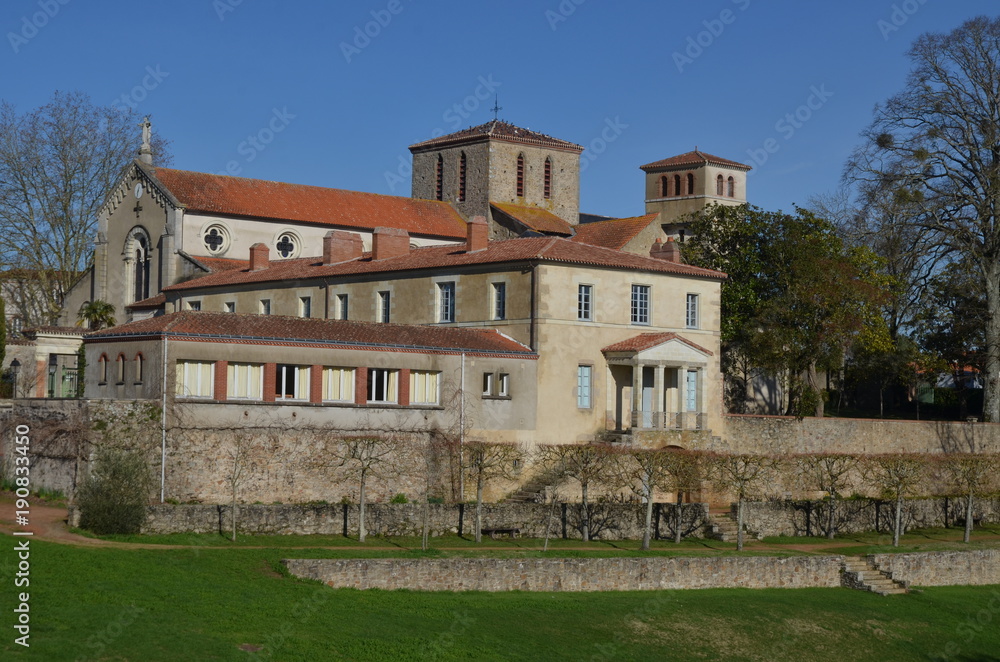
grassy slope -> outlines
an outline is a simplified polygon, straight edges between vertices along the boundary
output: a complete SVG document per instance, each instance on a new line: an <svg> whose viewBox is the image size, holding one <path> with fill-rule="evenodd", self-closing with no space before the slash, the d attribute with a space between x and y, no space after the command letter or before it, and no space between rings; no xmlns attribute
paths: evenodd
<svg viewBox="0 0 1000 662"><path fill-rule="evenodd" d="M961 646L965 660L996 660L1000 644L1000 587L940 588L890 599L842 589L771 590L767 591L723 590L644 593L565 594L450 594L337 590L280 575L278 563L289 551L203 548L151 550L83 549L35 541L32 546L32 646L28 651L12 644L13 590L2 590L2 659L61 660L422 660L654 660L909 660L936 659L950 640ZM0 558L4 587L11 587L12 553L5 550ZM979 634L961 627L968 618L993 619ZM334 552L304 549L293 552L296 557L326 557ZM238 649L242 643L265 647L255 656ZM6 550L13 541L4 536Z"/></svg>

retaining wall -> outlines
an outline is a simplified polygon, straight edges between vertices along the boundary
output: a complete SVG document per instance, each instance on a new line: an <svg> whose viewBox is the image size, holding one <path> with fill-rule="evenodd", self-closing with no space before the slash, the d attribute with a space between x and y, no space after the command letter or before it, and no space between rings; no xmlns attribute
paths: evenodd
<svg viewBox="0 0 1000 662"><path fill-rule="evenodd" d="M991 549L968 552L943 552L888 554L877 554L869 556L880 569L891 573L894 579L908 582L915 586L974 585L1000 585L1000 550Z"/></svg>

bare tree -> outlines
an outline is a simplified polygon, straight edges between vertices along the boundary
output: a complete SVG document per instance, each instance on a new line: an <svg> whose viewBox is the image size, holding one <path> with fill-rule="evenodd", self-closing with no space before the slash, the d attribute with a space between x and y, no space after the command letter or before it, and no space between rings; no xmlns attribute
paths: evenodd
<svg viewBox="0 0 1000 662"><path fill-rule="evenodd" d="M790 459L808 484L822 491L827 492L830 498L827 529L827 538L834 539L836 532L836 517L837 501L843 490L847 488L852 473L857 470L858 462L856 457L850 454L834 453L797 454Z"/></svg>
<svg viewBox="0 0 1000 662"><path fill-rule="evenodd" d="M899 453L897 454L878 454L865 456L861 463L862 475L866 481L880 490L882 495L894 501L895 507L893 546L898 548L902 525L902 508L905 497L914 495L918 487L925 481L928 471L928 457L923 455Z"/></svg>
<svg viewBox="0 0 1000 662"><path fill-rule="evenodd" d="M876 107L873 123L863 132L864 141L847 164L847 177L859 182L864 192L880 192L913 205L908 221L950 258L972 260L980 277L987 306L984 420L1000 422L1000 209L995 202L1000 184L1000 92L997 82L997 63L1000 59L1000 19L982 16L969 20L948 34L927 33L919 37L908 52L912 65L904 90Z"/></svg>
<svg viewBox="0 0 1000 662"><path fill-rule="evenodd" d="M398 436L384 432L371 433L340 437L333 439L327 450L338 466L355 475L358 479L359 491L359 542L365 542L366 537L365 519L367 482L370 478L394 475L397 471L396 463L401 444Z"/></svg>
<svg viewBox="0 0 1000 662"><path fill-rule="evenodd" d="M682 535L682 506L680 497L683 491L690 489L698 481L699 471L698 455L685 451L662 449L649 449L635 448L623 453L620 457L619 469L623 482L634 490L637 489L646 502L642 550L649 550L652 530L653 497L656 490L677 492L678 496L675 513L675 542L680 542Z"/></svg>
<svg viewBox="0 0 1000 662"><path fill-rule="evenodd" d="M949 478L949 482L966 497L966 512L963 542L969 543L973 526L973 518L974 498L988 493L997 487L998 482L997 475L1000 471L1000 454L955 453L940 456L939 461Z"/></svg>
<svg viewBox="0 0 1000 662"><path fill-rule="evenodd" d="M245 483L250 467L255 439L255 435L248 429L234 429L230 434L230 446L228 452L228 466L227 481L229 485L231 494L231 509L232 525L231 540L235 542L237 533L238 510L238 493L241 486Z"/></svg>
<svg viewBox="0 0 1000 662"><path fill-rule="evenodd" d="M465 442L463 449L463 467L475 482L476 486L475 543L481 543L482 527L482 512L483 494L486 483L493 479L513 480L520 471L520 463L524 457L524 451L514 444L477 441Z"/></svg>
<svg viewBox="0 0 1000 662"><path fill-rule="evenodd" d="M747 454L721 454L708 457L710 475L717 486L736 495L737 499L737 551L743 551L744 535L743 527L745 502L750 498L763 494L773 479L781 463L779 458L771 456Z"/></svg>
<svg viewBox="0 0 1000 662"><path fill-rule="evenodd" d="M63 297L90 262L99 209L124 167L135 157L140 146L139 118L111 107L95 106L86 94L56 92L48 104L20 115L11 103L0 104L0 224L5 229L0 235L0 269L17 276L18 287L10 289L27 328L54 323L62 305ZM166 141L155 139L152 146L156 165L167 165Z"/></svg>
<svg viewBox="0 0 1000 662"><path fill-rule="evenodd" d="M555 476L564 481L570 479L578 481L581 487L582 506L581 529L583 541L587 543L590 539L589 491L591 486L596 486L613 481L615 475L613 451L610 447L598 444L584 445L542 445L539 449L541 463Z"/></svg>

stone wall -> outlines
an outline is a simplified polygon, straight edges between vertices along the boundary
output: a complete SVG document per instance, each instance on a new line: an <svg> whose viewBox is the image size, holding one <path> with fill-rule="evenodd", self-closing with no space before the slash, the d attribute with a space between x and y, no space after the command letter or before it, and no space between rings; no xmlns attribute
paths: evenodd
<svg viewBox="0 0 1000 662"><path fill-rule="evenodd" d="M829 504L825 501L769 501L744 504L744 518L748 528L765 536L822 536L827 534L829 519ZM870 499L842 499L837 502L835 527L840 534L869 531L892 532L895 514L895 502ZM904 503L902 518L905 529L955 526L965 522L965 500L953 498L927 498L923 499L907 499ZM977 499L974 503L974 519L985 523L1000 522L1000 499ZM736 505L731 508L735 518Z"/></svg>
<svg viewBox="0 0 1000 662"><path fill-rule="evenodd" d="M878 554L869 556L879 569L891 573L894 579L918 586L975 585L1000 585L1000 550L991 549L968 552L944 552L893 554Z"/></svg>
<svg viewBox="0 0 1000 662"><path fill-rule="evenodd" d="M797 557L786 558L764 557L683 557L555 559L363 559L283 560L289 571L296 576L321 581L335 588L378 589L389 590L400 589L438 591L631 591L724 588L798 588L815 587L832 588L840 586L842 556Z"/></svg>
<svg viewBox="0 0 1000 662"><path fill-rule="evenodd" d="M358 505L267 505L239 505L237 515L239 532L250 534L333 534L356 535L358 530ZM581 538L581 508L579 504L556 504L555 508L545 504L504 503L483 505L483 528L519 528L522 537L545 538L547 524L552 538ZM232 526L231 507L222 505L150 505L148 519L141 532L151 534L228 532ZM600 504L591 505L591 538L606 540L638 539L642 537L645 512L643 505ZM366 504L366 529L369 535L402 536L420 536L422 531L423 509L419 504ZM475 504L429 504L428 509L428 525L431 536L451 534L474 535ZM682 534L687 537L702 537L707 511L706 504L682 504ZM653 535L659 538L673 539L676 504L654 504ZM73 508L71 522L78 521L79 511Z"/></svg>
<svg viewBox="0 0 1000 662"><path fill-rule="evenodd" d="M89 408L86 402L77 400L17 400L16 404L0 409L0 460L4 462L3 471L8 473L15 432L18 426L25 425L29 427L30 481L32 490L46 489L60 491L67 495L74 495L78 483L86 473L86 464L89 459L89 447L86 442Z"/></svg>

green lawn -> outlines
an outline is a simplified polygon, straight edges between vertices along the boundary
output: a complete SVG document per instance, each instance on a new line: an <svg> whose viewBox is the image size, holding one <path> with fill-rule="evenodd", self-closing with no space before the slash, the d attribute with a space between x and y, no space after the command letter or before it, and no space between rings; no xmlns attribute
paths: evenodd
<svg viewBox="0 0 1000 662"><path fill-rule="evenodd" d="M197 545L184 549L90 549L32 541L30 650L13 645L14 590L3 589L1 658L33 660L289 660L917 660L940 659L950 642L962 650L950 660L1000 660L1000 587L948 587L887 598L845 589L680 591L589 594L554 593L456 594L338 590L283 575L280 558L343 556L346 550L219 548ZM0 565L4 586L12 586L13 538L6 535ZM254 654L241 648L262 647Z"/></svg>

